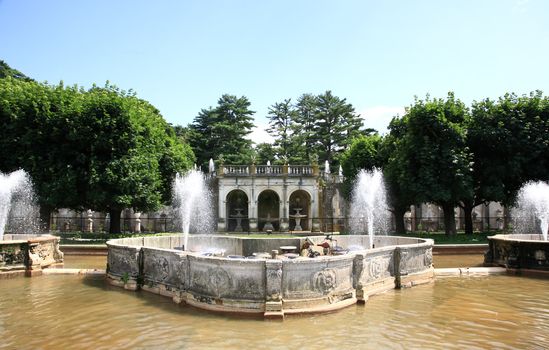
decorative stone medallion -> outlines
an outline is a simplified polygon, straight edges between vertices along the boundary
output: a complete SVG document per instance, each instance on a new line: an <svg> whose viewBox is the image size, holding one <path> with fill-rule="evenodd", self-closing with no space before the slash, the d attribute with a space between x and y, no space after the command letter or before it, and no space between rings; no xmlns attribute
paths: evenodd
<svg viewBox="0 0 549 350"><path fill-rule="evenodd" d="M372 259L369 265L369 272L370 276L374 279L379 279L377 278L381 277L382 271L382 264L380 260L378 259Z"/></svg>
<svg viewBox="0 0 549 350"><path fill-rule="evenodd" d="M168 261L165 257L159 256L158 256L153 258L152 267L153 271L153 276L154 276L160 281L165 281L169 274L169 265Z"/></svg>
<svg viewBox="0 0 549 350"><path fill-rule="evenodd" d="M335 289L336 285L336 270L329 268L323 270L316 273L313 278L313 286L315 290L323 294L326 294L330 292Z"/></svg>
<svg viewBox="0 0 549 350"><path fill-rule="evenodd" d="M218 296L224 291L230 288L231 286L229 274L222 268L218 266L218 267L208 269L207 273L209 277L208 280L208 284L212 291Z"/></svg>

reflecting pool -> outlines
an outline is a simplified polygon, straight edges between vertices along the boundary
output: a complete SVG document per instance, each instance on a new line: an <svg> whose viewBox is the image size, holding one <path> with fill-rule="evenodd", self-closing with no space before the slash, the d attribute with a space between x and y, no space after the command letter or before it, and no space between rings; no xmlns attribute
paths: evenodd
<svg viewBox="0 0 549 350"><path fill-rule="evenodd" d="M482 348L501 349L511 348L530 349L549 348L549 315L548 280L505 276L438 279L435 283L402 290L393 290L371 298L364 306L354 306L329 314L286 318L283 322L206 313L189 307L175 305L171 299L148 293L124 291L106 284L103 278L68 276L41 276L0 281L0 349L72 348L87 349L142 349L221 349L256 348L285 349L289 348L344 349L413 348L444 349Z"/></svg>

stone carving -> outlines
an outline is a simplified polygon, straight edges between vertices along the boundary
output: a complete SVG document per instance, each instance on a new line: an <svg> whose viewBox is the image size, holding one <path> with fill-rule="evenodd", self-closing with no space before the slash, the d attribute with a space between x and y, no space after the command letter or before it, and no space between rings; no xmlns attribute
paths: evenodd
<svg viewBox="0 0 549 350"><path fill-rule="evenodd" d="M188 260L184 259L179 261L178 266L178 274L180 282L180 287L181 289L185 289L187 285L187 261Z"/></svg>
<svg viewBox="0 0 549 350"><path fill-rule="evenodd" d="M282 270L281 268L277 268L279 269L269 270L267 272L267 278L270 279L280 279L282 276Z"/></svg>
<svg viewBox="0 0 549 350"><path fill-rule="evenodd" d="M30 243L29 246L29 265L33 266L34 265L38 266L39 265L44 265L49 262L52 262L48 258L51 254L51 245L36 243Z"/></svg>
<svg viewBox="0 0 549 350"><path fill-rule="evenodd" d="M382 271L382 264L380 260L378 259L372 259L369 265L369 273L372 278L377 279L381 277Z"/></svg>
<svg viewBox="0 0 549 350"><path fill-rule="evenodd" d="M229 274L222 268L218 266L219 267L211 267L204 271L195 271L193 274L193 284L200 288L210 292L216 296L219 296L224 291L231 288L231 282Z"/></svg>
<svg viewBox="0 0 549 350"><path fill-rule="evenodd" d="M155 256L157 257L154 257L151 265L152 269L152 276L154 276L156 280L162 281L166 280L166 279L169 275L169 265L168 261L165 257L159 256Z"/></svg>
<svg viewBox="0 0 549 350"><path fill-rule="evenodd" d="M282 268L282 264L279 260L275 262L266 262L266 290L267 300L272 301L280 301L282 292L281 290L282 282L282 277L283 273Z"/></svg>
<svg viewBox="0 0 549 350"><path fill-rule="evenodd" d="M43 259L47 258L50 252L50 250L48 246L44 244L40 244L36 246L31 245L31 253L35 254L42 259Z"/></svg>
<svg viewBox="0 0 549 350"><path fill-rule="evenodd" d="M0 252L0 266L7 265L15 265L24 264L24 253L21 249L17 251L13 250L14 251L4 251Z"/></svg>
<svg viewBox="0 0 549 350"><path fill-rule="evenodd" d="M313 278L313 289L323 294L327 294L328 293L335 289L336 285L336 270L329 268L323 270L316 273Z"/></svg>
<svg viewBox="0 0 549 350"><path fill-rule="evenodd" d="M132 260L130 255L129 257L129 252L123 251L114 250L110 250L108 255L109 273L114 273L117 275L121 275L125 273L128 273L133 276L138 275L137 266Z"/></svg>
<svg viewBox="0 0 549 350"><path fill-rule="evenodd" d="M430 267L431 266L433 261L432 252L432 248L430 248L426 250L424 256L424 264L426 267Z"/></svg>
<svg viewBox="0 0 549 350"><path fill-rule="evenodd" d="M229 275L224 269L220 267L215 267L217 268L212 268L208 269L208 273L209 277L208 282L210 288L214 291L216 295L220 295L221 292L230 288L231 284Z"/></svg>

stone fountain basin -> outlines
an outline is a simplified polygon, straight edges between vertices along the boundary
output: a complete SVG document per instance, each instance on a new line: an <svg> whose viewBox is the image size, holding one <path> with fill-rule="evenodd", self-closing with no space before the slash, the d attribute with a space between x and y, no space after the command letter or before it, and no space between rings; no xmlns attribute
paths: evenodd
<svg viewBox="0 0 549 350"><path fill-rule="evenodd" d="M505 235L502 234L488 237L489 245L488 251L485 254L485 265L490 266L502 266L511 269L516 269L526 272L530 271L549 272L549 241L543 240L542 234L513 234Z"/></svg>
<svg viewBox="0 0 549 350"><path fill-rule="evenodd" d="M59 244L60 238L55 236L48 235L6 234L3 240L0 240L0 279L3 277L10 277L23 274L30 276L40 275L43 267L44 268L63 263L63 254L59 249Z"/></svg>
<svg viewBox="0 0 549 350"><path fill-rule="evenodd" d="M301 247L305 242L305 238L244 238L216 235L191 235L188 239L188 251L173 249L182 245L183 236L142 237L111 240L107 242L108 250L107 276L110 283L131 290L142 290L171 297L177 303L185 303L196 307L213 311L263 314L266 318L279 317L289 314L332 311L359 302L365 302L369 296L395 288L410 287L417 284L430 282L433 278L432 255L433 240L402 237L374 237L375 249L354 250L344 255L311 258L301 257L294 259L253 259L204 256L201 251L214 248L224 250L226 255L241 256L250 256L258 252L269 252L283 246ZM370 237L366 235L348 236L337 236L337 245L343 248L350 246L368 246ZM322 243L324 236L307 237L315 243Z"/></svg>

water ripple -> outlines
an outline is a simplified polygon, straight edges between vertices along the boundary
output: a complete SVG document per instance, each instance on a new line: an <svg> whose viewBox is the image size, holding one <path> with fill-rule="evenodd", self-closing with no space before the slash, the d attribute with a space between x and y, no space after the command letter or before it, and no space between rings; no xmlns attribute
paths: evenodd
<svg viewBox="0 0 549 350"><path fill-rule="evenodd" d="M68 276L43 276L37 278L0 281L0 349L114 349L231 349L244 347L278 349L299 348L340 349L536 349L549 348L549 299L547 295L548 280L502 276L440 280L433 284L388 292L371 298L365 306L353 306L332 314L295 317L289 317L283 323L213 314L174 304L170 299L142 292L130 292L106 285L103 279Z"/></svg>

